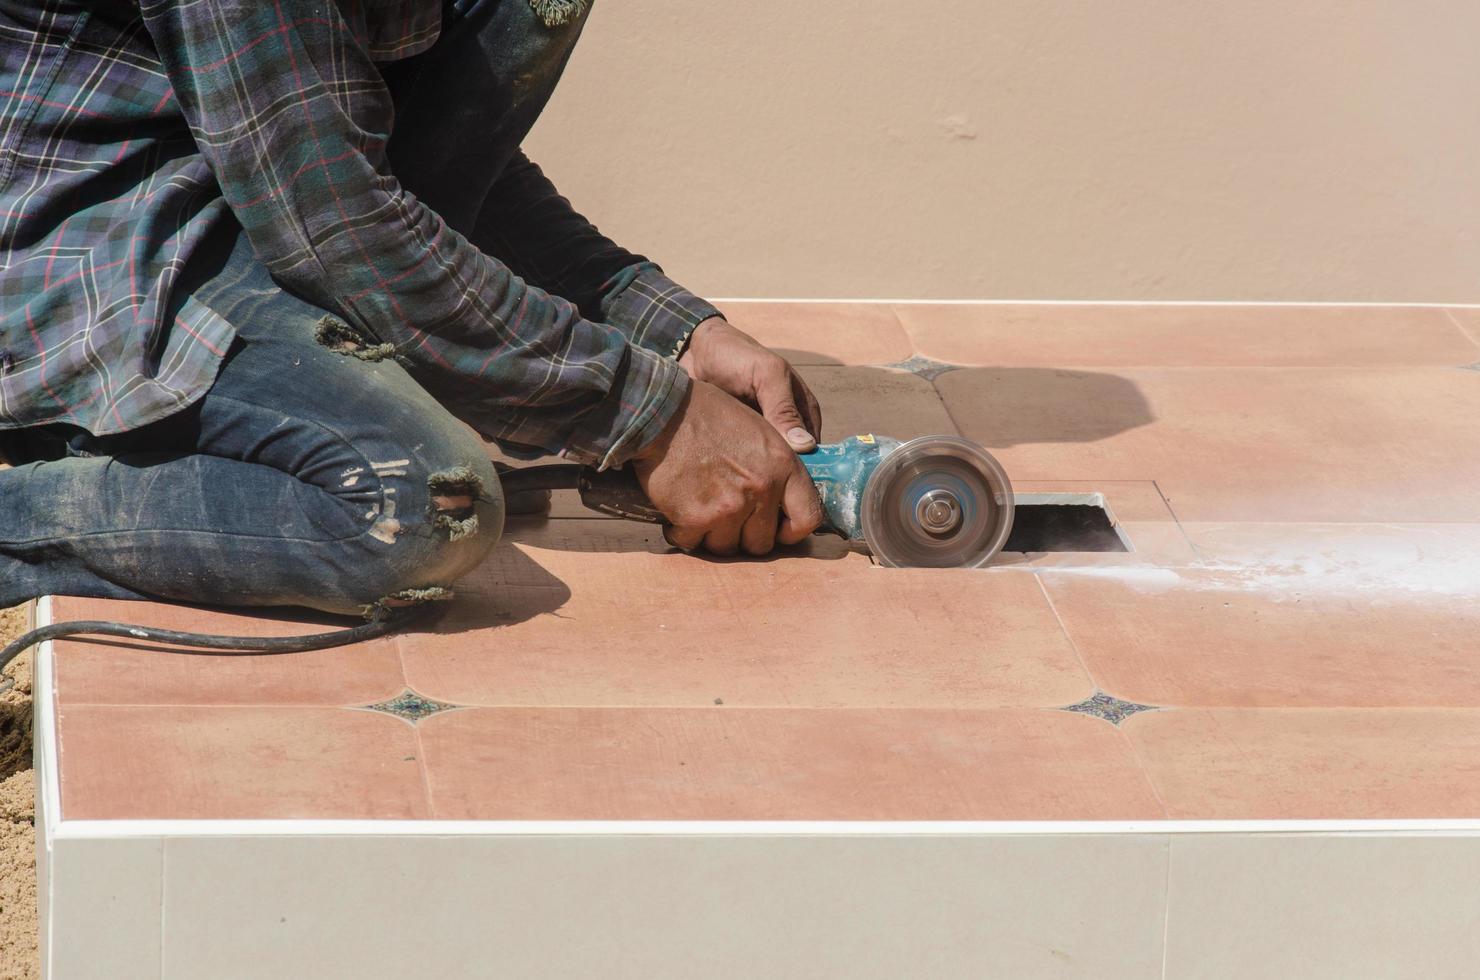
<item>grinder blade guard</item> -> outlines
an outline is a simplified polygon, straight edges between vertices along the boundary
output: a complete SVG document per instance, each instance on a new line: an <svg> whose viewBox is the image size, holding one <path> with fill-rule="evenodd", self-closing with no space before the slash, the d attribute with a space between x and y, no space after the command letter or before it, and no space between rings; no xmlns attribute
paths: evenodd
<svg viewBox="0 0 1480 980"><path fill-rule="evenodd" d="M871 552L882 565L897 567L972 568L984 565L1003 547L1011 531L1014 513L1013 492L1007 474L999 462L980 446L957 436L928 436L906 441L884 457L869 477L862 499L861 516L863 535Z"/></svg>

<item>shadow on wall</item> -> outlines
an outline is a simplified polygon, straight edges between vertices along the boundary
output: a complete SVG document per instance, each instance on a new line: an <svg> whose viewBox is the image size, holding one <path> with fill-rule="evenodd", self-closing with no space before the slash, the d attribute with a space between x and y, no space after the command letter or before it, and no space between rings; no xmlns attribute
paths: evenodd
<svg viewBox="0 0 1480 980"><path fill-rule="evenodd" d="M947 407L962 435L992 449L1038 443L1088 443L1102 440L1155 421L1151 408L1134 381L1109 373L1042 367L960 367L919 357L887 367L846 366L826 355L800 350L777 350L805 371L809 367L829 368L837 377L824 380L835 396L858 392L865 404L843 404L839 414L881 434L896 435L889 428L889 405L867 405L868 392L885 390L902 369L933 383L937 391L948 396ZM820 392L828 441L850 435L827 423L830 400Z"/></svg>

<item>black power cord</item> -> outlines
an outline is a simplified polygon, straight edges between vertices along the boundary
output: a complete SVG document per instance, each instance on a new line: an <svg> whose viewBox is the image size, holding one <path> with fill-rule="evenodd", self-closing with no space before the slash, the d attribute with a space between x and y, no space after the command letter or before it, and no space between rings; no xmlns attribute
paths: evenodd
<svg viewBox="0 0 1480 980"><path fill-rule="evenodd" d="M0 671L8 666L22 651L38 643L67 636L88 635L113 636L193 648L177 652L184 654L218 651L217 655L246 654L283 654L311 651L362 642L394 632L429 610L430 602L391 609L377 604L367 623L341 630L287 637L252 637L220 635L167 630L108 621L72 621L40 627L25 634L0 651ZM0 694L15 686L12 677L0 677Z"/></svg>

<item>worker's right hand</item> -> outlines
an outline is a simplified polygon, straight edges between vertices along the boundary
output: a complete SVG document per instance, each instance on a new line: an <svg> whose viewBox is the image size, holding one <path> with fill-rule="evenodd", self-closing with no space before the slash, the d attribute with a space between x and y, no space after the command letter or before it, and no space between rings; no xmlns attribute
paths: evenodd
<svg viewBox="0 0 1480 980"><path fill-rule="evenodd" d="M823 514L816 488L798 456L770 423L755 411L709 383L693 380L683 405L665 431L630 462L648 498L671 522L664 535L671 544L688 551L702 547L715 555L732 555L741 550L753 555L767 554L776 543L791 544L801 541L821 523Z"/></svg>

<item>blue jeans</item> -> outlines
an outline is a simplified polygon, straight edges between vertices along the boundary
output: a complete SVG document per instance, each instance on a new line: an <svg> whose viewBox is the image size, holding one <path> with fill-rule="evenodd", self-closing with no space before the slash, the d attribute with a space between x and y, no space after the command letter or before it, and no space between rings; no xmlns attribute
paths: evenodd
<svg viewBox="0 0 1480 980"><path fill-rule="evenodd" d="M503 529L504 500L481 439L422 388L403 366L335 330L338 318L277 286L240 233L222 265L193 294L235 325L238 333L208 394L189 408L141 429L100 439L74 427L54 425L0 434L0 451L16 466L0 472L0 608L44 594L160 599L236 605L300 605L335 613L357 613L383 598L445 588L487 556ZM492 231L477 237L488 213L510 208L536 174L514 167L521 142L553 90L583 24L579 19L553 30L540 24L526 0L446 0L442 36L428 52L383 66L399 117L388 151L400 182L491 255L503 244Z"/></svg>

